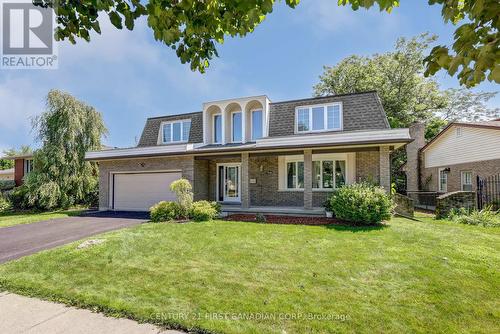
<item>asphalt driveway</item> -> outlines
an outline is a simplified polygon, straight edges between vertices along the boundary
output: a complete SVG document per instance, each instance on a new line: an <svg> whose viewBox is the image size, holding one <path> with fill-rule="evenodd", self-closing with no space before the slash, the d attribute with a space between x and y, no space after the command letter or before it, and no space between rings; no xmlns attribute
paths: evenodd
<svg viewBox="0 0 500 334"><path fill-rule="evenodd" d="M129 227L143 223L148 220L147 214L143 213L117 212L102 212L73 217L61 218L29 224L17 225L0 229L0 263L2 263L44 250L52 248L91 236L105 232L119 229Z"/></svg>

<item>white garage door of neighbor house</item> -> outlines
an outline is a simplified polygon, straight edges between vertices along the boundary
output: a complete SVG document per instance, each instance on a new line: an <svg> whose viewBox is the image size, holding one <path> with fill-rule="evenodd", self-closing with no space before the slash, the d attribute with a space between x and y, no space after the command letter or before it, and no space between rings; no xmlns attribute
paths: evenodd
<svg viewBox="0 0 500 334"><path fill-rule="evenodd" d="M161 201L171 201L176 199L175 195L169 188L171 183L176 180L181 178L181 173L177 172L163 172L161 173L145 173L123 174L114 174L114 201L113 209L127 211L148 211L151 206Z"/></svg>

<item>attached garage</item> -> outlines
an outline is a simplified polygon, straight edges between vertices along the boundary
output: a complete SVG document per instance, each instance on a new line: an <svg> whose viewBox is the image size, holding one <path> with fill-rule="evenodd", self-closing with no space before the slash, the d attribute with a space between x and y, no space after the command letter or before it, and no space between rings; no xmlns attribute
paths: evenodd
<svg viewBox="0 0 500 334"><path fill-rule="evenodd" d="M172 201L176 199L175 194L170 191L170 184L174 181L182 177L182 172L149 172L147 173L113 173L111 179L112 184L111 201L111 206L113 210L122 211L148 211L151 206L161 201Z"/></svg>

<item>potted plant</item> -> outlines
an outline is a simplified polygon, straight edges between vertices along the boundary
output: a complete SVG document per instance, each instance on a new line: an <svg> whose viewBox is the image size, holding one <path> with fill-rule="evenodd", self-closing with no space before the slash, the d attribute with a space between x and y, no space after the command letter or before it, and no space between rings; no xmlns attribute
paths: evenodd
<svg viewBox="0 0 500 334"><path fill-rule="evenodd" d="M332 218L333 216L333 210L332 210L330 198L328 198L324 203L324 205L323 205L325 209L326 217L328 218Z"/></svg>

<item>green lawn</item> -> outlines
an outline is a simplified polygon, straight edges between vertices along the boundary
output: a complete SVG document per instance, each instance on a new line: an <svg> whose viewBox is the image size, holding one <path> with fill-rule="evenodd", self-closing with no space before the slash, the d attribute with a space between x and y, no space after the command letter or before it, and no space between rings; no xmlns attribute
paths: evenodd
<svg viewBox="0 0 500 334"><path fill-rule="evenodd" d="M460 225L425 217L418 222L396 217L387 227L369 228L294 226L215 221L208 223L164 224L146 224L100 236L106 243L83 249L75 249L79 242L0 266L0 289L56 300L112 314L175 327L227 333L436 333L499 333L500 326L500 229Z"/></svg>
<svg viewBox="0 0 500 334"><path fill-rule="evenodd" d="M10 226L21 224L25 224L37 222L47 220L59 218L63 218L80 214L82 210L68 210L64 211L46 212L41 213L31 212L8 212L0 213L0 228Z"/></svg>

